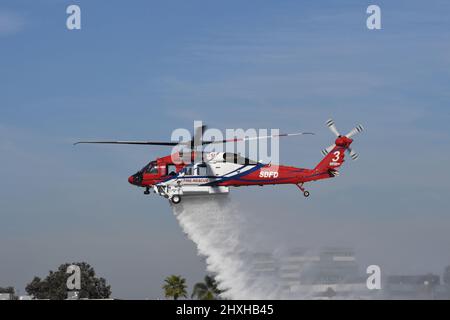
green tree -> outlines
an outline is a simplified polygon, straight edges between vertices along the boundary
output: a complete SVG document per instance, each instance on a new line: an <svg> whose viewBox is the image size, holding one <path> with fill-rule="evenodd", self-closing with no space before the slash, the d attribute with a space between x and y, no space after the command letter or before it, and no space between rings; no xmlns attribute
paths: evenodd
<svg viewBox="0 0 450 320"><path fill-rule="evenodd" d="M166 298L172 298L176 301L179 297L183 297L186 298L187 296L187 290L186 292L187 287L185 283L186 281L185 279L180 276L174 275L165 278L165 284L161 287L164 289Z"/></svg>
<svg viewBox="0 0 450 320"><path fill-rule="evenodd" d="M214 300L219 298L219 296L222 292L222 291L218 289L217 284L218 285L214 277L209 275L205 275L204 282L200 282L195 284L191 296L191 298L195 297L200 300Z"/></svg>
<svg viewBox="0 0 450 320"><path fill-rule="evenodd" d="M80 267L81 275L81 286L80 290L76 290L79 292L79 298L100 299L109 298L111 294L111 287L106 284L106 279L99 277L97 277L93 268L88 263L82 262L80 263L67 263L60 265L57 271L49 271L48 275L44 280L36 276L26 287L26 292L38 299L44 299L61 300L67 298L67 279L72 274L66 273L66 272L69 265L76 265Z"/></svg>

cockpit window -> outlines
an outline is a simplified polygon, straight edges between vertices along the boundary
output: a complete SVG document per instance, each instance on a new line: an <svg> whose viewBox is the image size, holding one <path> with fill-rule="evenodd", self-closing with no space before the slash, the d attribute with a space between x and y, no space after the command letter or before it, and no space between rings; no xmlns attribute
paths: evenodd
<svg viewBox="0 0 450 320"><path fill-rule="evenodd" d="M150 174L156 174L158 173L158 169L157 164L155 161L151 161L146 167L145 166L143 172Z"/></svg>

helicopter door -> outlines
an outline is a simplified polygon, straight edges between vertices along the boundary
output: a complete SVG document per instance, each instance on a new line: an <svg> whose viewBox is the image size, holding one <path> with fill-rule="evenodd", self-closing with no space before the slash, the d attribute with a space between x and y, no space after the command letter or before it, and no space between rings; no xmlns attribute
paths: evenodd
<svg viewBox="0 0 450 320"><path fill-rule="evenodd" d="M204 177L207 176L207 168L206 164L200 163L202 164L190 165L186 166L183 171L185 176L189 176L196 177L200 176Z"/></svg>

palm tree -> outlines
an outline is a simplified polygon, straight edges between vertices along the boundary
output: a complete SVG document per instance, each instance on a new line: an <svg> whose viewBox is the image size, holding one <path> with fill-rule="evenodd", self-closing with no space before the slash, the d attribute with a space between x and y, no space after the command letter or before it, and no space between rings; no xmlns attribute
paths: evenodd
<svg viewBox="0 0 450 320"><path fill-rule="evenodd" d="M180 276L174 275L165 278L165 284L161 287L164 289L166 298L171 298L171 297L175 300L176 300L180 297L182 297L186 298L187 296L187 290L186 292L187 287L185 283L186 281L185 279Z"/></svg>
<svg viewBox="0 0 450 320"><path fill-rule="evenodd" d="M199 300L213 300L218 299L219 294L223 292L217 288L217 283L213 276L206 275L204 279L204 282L200 282L194 285L193 291L191 297L192 299L195 295Z"/></svg>

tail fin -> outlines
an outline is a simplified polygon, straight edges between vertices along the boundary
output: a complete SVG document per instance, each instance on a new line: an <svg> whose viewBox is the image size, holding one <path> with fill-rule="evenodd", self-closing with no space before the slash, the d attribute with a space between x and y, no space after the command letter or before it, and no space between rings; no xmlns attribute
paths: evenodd
<svg viewBox="0 0 450 320"><path fill-rule="evenodd" d="M327 121L327 125L329 128L337 137L334 144L323 150L322 152L325 156L322 160L314 169L315 172L320 174L326 172L331 176L335 176L339 174L337 170L344 162L345 153L347 150L350 154L350 157L355 161L358 157L357 153L350 147L353 141L352 136L363 131L363 127L360 125L358 125L347 134L342 136L338 131L332 119Z"/></svg>
<svg viewBox="0 0 450 320"><path fill-rule="evenodd" d="M346 147L342 146L334 146L334 147L319 163L314 169L316 171L323 171L336 172L336 171L344 162Z"/></svg>

